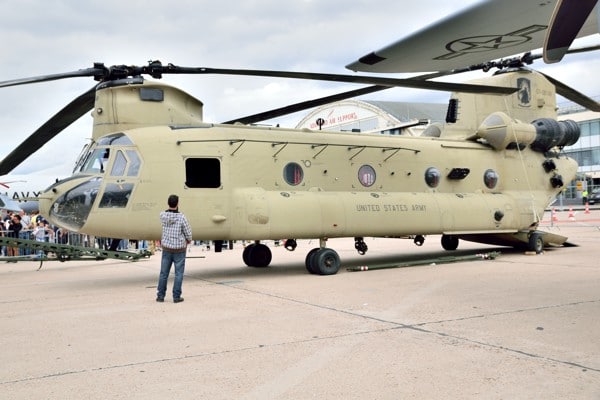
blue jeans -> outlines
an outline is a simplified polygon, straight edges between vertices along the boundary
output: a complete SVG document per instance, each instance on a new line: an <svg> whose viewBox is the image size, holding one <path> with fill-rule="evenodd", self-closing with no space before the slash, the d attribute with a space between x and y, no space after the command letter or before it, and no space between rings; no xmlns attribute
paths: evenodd
<svg viewBox="0 0 600 400"><path fill-rule="evenodd" d="M177 298L181 297L182 291L182 287L185 265L185 260L186 252L170 252L163 249L161 261L161 269L159 277L157 293L157 297L164 298L166 293L167 283L172 263L175 267L175 274L173 288L173 298Z"/></svg>

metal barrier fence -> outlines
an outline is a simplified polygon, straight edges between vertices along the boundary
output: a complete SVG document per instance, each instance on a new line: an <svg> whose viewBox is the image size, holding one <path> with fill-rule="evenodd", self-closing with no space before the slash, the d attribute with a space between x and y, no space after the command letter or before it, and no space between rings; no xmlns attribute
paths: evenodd
<svg viewBox="0 0 600 400"><path fill-rule="evenodd" d="M22 229L18 235L18 239L35 240L48 243L61 244L66 244L74 246L89 247L102 249L106 250L110 248L111 243L113 239L99 237L67 231L59 229L46 233L43 237L36 237L34 230L28 229ZM126 250L131 249L142 250L146 250L152 247L152 243L144 240L137 240L121 239L119 244L115 250ZM23 248L15 249L19 254L10 254L22 256L35 254L33 249ZM0 246L0 255L5 256L9 255L6 246ZM13 237L10 231L1 231L0 236Z"/></svg>

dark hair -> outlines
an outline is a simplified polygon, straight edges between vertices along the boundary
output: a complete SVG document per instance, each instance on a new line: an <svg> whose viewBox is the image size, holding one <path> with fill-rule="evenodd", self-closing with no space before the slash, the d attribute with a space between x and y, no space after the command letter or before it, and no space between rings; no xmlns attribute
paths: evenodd
<svg viewBox="0 0 600 400"><path fill-rule="evenodd" d="M178 206L179 198L177 195L173 194L169 196L168 201L168 205L170 208L174 208Z"/></svg>

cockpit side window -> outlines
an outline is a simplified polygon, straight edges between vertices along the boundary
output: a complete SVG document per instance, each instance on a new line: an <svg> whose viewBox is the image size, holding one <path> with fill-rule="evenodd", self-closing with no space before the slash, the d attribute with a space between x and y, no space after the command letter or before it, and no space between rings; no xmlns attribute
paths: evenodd
<svg viewBox="0 0 600 400"><path fill-rule="evenodd" d="M123 176L127 165L127 160L121 150L118 150L116 154L115 161L114 161L110 175L113 176Z"/></svg>
<svg viewBox="0 0 600 400"><path fill-rule="evenodd" d="M99 204L99 208L125 208L133 190L133 184L127 183L122 184L118 184L108 183L106 186L100 202Z"/></svg>
<svg viewBox="0 0 600 400"><path fill-rule="evenodd" d="M141 162L140 158L137 152L133 150L127 150L126 152L129 159L129 166L127 172L127 176L138 176L141 163Z"/></svg>

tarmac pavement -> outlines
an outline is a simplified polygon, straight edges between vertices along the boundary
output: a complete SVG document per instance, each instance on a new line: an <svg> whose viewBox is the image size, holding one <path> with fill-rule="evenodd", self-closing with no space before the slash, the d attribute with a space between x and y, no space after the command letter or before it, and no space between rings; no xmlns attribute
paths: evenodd
<svg viewBox="0 0 600 400"><path fill-rule="evenodd" d="M543 229L564 235L576 246L549 249L538 255L526 255L522 251L462 242L456 252L442 251L438 236L430 236L420 248L409 240L365 238L370 249L364 257L355 253L353 239L331 239L327 245L339 252L343 267L336 276L310 276L304 268L305 254L319 243L300 240L295 252L272 246L273 260L269 269L246 268L241 259L241 244L217 254L192 247L187 261L182 303L174 304L168 295L164 303L154 302L161 254L139 262L112 261L46 262L39 272L37 262L0 263L0 399L360 399L472 399L600 399L600 209L587 214L579 210L572 219L563 211L553 220L548 212L543 219ZM356 272L346 271L347 267L405 263L411 260L500 250L501 254L494 260L480 260Z"/></svg>

